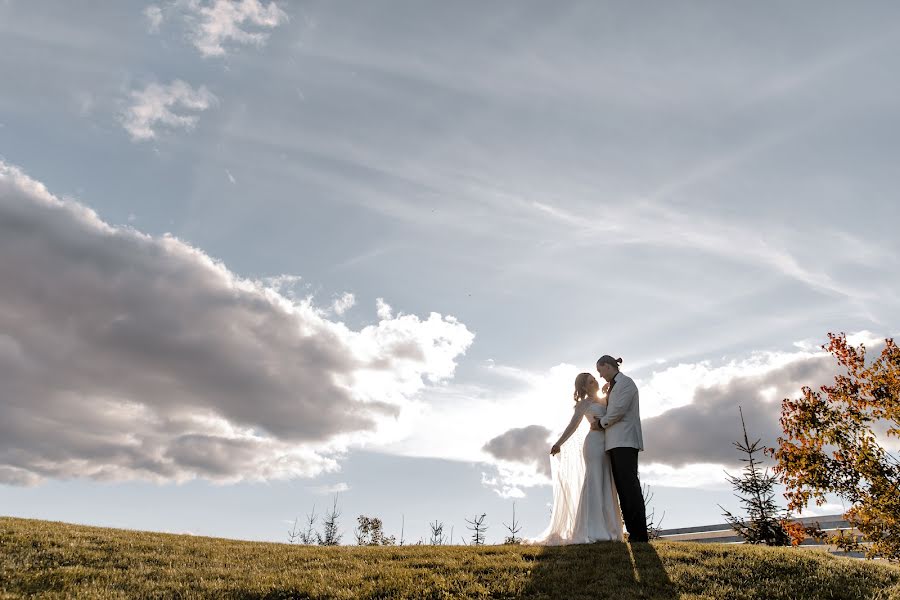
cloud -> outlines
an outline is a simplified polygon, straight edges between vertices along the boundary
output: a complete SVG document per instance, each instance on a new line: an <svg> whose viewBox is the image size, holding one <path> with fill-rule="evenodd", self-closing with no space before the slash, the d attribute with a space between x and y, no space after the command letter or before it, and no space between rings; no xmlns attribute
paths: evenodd
<svg viewBox="0 0 900 600"><path fill-rule="evenodd" d="M188 8L198 16L198 22L195 26L193 40L195 47L205 56L220 56L226 54L222 44L230 41L239 44L249 44L260 46L267 40L269 34L259 31L247 31L241 27L247 25L265 29L271 29L288 20L288 15L273 2L264 5L258 0L216 0L211 3L203 3L196 1L188 2Z"/></svg>
<svg viewBox="0 0 900 600"><path fill-rule="evenodd" d="M384 320L388 320L392 318L392 307L385 302L383 298L376 298L376 312L379 318Z"/></svg>
<svg viewBox="0 0 900 600"><path fill-rule="evenodd" d="M532 373L527 386L515 375L505 372L517 370L495 365L493 369L485 369L478 375L487 376L478 383L455 381L429 388L409 411L400 416L396 422L398 433L395 440L386 440L380 449L384 452L406 456L438 458L489 464L502 462L511 469L515 463L500 460L484 449L488 442L512 429L541 425L556 433L561 432L572 417L572 395L569 389L580 369L572 365L560 364L550 369ZM546 477L538 473L533 465L519 465L530 478L545 481Z"/></svg>
<svg viewBox="0 0 900 600"><path fill-rule="evenodd" d="M151 83L142 90L135 90L130 93L131 104L120 117L121 123L134 141L142 141L156 138L157 133L154 128L158 125L189 130L195 127L198 120L197 114L179 114L172 110L199 112L205 111L217 102L217 98L204 86L195 89L182 80L176 80L167 85Z"/></svg>
<svg viewBox="0 0 900 600"><path fill-rule="evenodd" d="M204 57L226 55L226 44L250 45L261 46L267 41L269 34L267 30L271 30L289 20L287 13L274 2L265 3L258 0L174 0L166 5L164 10L158 6L149 6L144 13L150 24L151 32L157 32L163 20L173 15L179 15L187 25L189 39Z"/></svg>
<svg viewBox="0 0 900 600"><path fill-rule="evenodd" d="M548 477L550 476L549 447L548 439L552 432L545 427L538 425L532 425L521 428L513 428L487 442L483 448L484 451L499 460L533 465L538 471Z"/></svg>
<svg viewBox="0 0 900 600"><path fill-rule="evenodd" d="M807 385L817 386L831 381L836 369L835 361L820 349L814 351L811 344L803 343L796 352L764 351L718 364L708 361L667 365L653 364L651 374L636 378L640 391L645 451L641 456L641 472L647 483L676 487L713 487L725 485L722 468L740 468L740 455L732 444L742 436L738 406L742 406L751 441L761 437L763 444L773 445L781 432L779 422L781 398L799 396L801 387ZM426 413L426 419L450 423L463 421L463 414L480 414L479 420L472 423L472 430L481 432L507 424L506 428L492 434L482 446L482 460L489 469L482 482L505 497L529 487L549 484L547 454L549 434L558 432L568 421L570 402L562 401L578 369L570 365L560 365L544 373L496 365L491 361L486 369L526 387L506 395L502 390L507 386L478 392L486 398L469 403L451 400L438 403L440 407ZM877 339L870 332L863 332L852 337L870 342ZM430 443L440 445L441 436L435 431Z"/></svg>
<svg viewBox="0 0 900 600"><path fill-rule="evenodd" d="M722 469L736 473L742 466L742 455L733 445L743 437L739 406L742 410L750 442L760 439L763 446L772 447L783 433L779 423L782 399L800 397L802 386L818 387L832 382L840 368L834 358L809 340L793 344L799 351L761 351L719 364L708 361L673 365L636 379L640 391L643 435L645 450L640 457L642 482L670 487L715 488L728 486ZM491 437L483 448L490 474L485 473L481 482L505 498L522 492L522 488L549 484L546 456L551 430L539 425L524 425L507 429ZM575 367L561 365L546 373L530 373L509 367L498 368L491 363L488 369L501 372L510 379L529 382L529 388L515 393L493 407L482 401L483 423L501 423L523 415L533 422L562 425L563 411L548 412L545 399L561 395ZM847 335L852 344L865 344L870 355L875 356L883 346L885 338L864 330ZM900 445L898 438L887 436L887 422L878 422L873 427L879 441L888 451L896 452ZM474 412L472 406L459 404L458 412ZM457 422L454 417L444 414L439 417L442 422ZM760 455L763 464L769 464L769 458Z"/></svg>
<svg viewBox="0 0 900 600"><path fill-rule="evenodd" d="M340 456L350 447L390 438L390 426L424 389L453 377L457 359L470 346L474 335L454 318L432 313L425 319L402 313L356 331L325 317L326 312L307 301L288 298L261 282L242 279L198 249L170 236L152 237L130 228L112 227L81 203L60 199L18 169L0 162L0 391L0 482L29 485L45 478L145 479L167 481L203 477L216 481L310 476L337 469Z"/></svg>
<svg viewBox="0 0 900 600"><path fill-rule="evenodd" d="M782 351L758 351L742 357L719 361L706 360L673 364L663 363L666 368L652 371L649 375L639 379L642 419L647 420L672 409L689 405L694 402L698 390L726 386L741 378L764 377L791 364L823 357L824 353L817 343L810 342L799 342L794 345L798 350L786 352ZM774 399L771 389L767 387L768 399Z"/></svg>
<svg viewBox="0 0 900 600"><path fill-rule="evenodd" d="M495 462L491 466L495 474L491 476L482 471L481 484L491 489L502 498L525 498L525 488L544 484L550 481L550 436L553 432L539 424L510 429L490 440L482 450L493 458Z"/></svg>
<svg viewBox="0 0 900 600"><path fill-rule="evenodd" d="M4 483L9 485L24 486L33 486L41 482L41 477L27 470L6 466L0 466L0 483Z"/></svg>
<svg viewBox="0 0 900 600"><path fill-rule="evenodd" d="M160 6L156 5L149 5L144 9L143 14L147 21L148 25L148 31L151 33L158 33L164 18L163 12Z"/></svg>
<svg viewBox="0 0 900 600"><path fill-rule="evenodd" d="M354 306L355 302L355 297L352 293L346 292L339 297L336 298L332 304L332 309L336 314L341 315Z"/></svg>
<svg viewBox="0 0 900 600"><path fill-rule="evenodd" d="M803 358L759 375L737 376L724 384L695 388L693 400L690 404L671 409L657 416L642 420L645 450L641 457L642 463L657 463L678 468L693 464L709 463L734 467L739 466L742 456L732 443L742 438L739 408L741 406L751 442L759 438L765 446L773 446L782 432L779 422L782 398L799 396L801 387L805 385L816 387L832 380L836 370L835 361L828 355Z"/></svg>
<svg viewBox="0 0 900 600"><path fill-rule="evenodd" d="M344 482L340 482L332 485L318 486L312 488L313 491L318 494L334 494L341 493L351 490L350 486Z"/></svg>
<svg viewBox="0 0 900 600"><path fill-rule="evenodd" d="M276 276L264 277L260 280L262 284L273 289L278 293L296 301L300 296L297 290L303 287L303 279L301 275L287 274L281 274Z"/></svg>
<svg viewBox="0 0 900 600"><path fill-rule="evenodd" d="M801 511L801 516L806 517L832 515L838 514L842 515L847 512L848 506L841 501L840 497L836 497L837 502L827 502L822 505L817 505L813 502Z"/></svg>
<svg viewBox="0 0 900 600"><path fill-rule="evenodd" d="M325 138L313 142L276 131L246 131L241 134L265 147L275 143L282 148L314 153L334 164L347 165L424 191L442 190L459 198L467 208L450 214L409 198L415 195L398 195L360 184L338 172L332 184L341 188L343 197L370 210L426 228L455 231L468 238L504 238L503 251L517 244L522 249L514 257L502 256L504 267L499 277L532 278L535 272L553 273L570 281L584 273L578 267L587 248L596 248L623 256L637 248L676 253L751 267L799 283L809 289L853 302L858 309L861 301L895 294L892 284L879 281L875 285L839 275L842 261L846 259L865 268L872 259L857 254L854 248L871 248L871 254L888 263L897 262L892 249L825 225L818 233L833 252L811 253L796 241L796 231L782 224L760 223L753 214L737 220L733 215L672 204L670 196L702 182L724 177L744 162L814 130L818 122L802 122L788 129L780 126L772 134L756 133L740 148L720 150L710 158L698 159L698 164L644 193L617 200L614 213L608 205L597 206L594 188L566 190L570 200L556 202L544 199L561 193L546 187L546 180L509 185L508 178L485 176L489 181L481 181L473 173L462 179L456 171L430 166L424 158L400 163L381 148L349 147ZM768 237L761 239L758 232L765 225ZM699 301L708 302L710 297L698 292ZM468 217L474 210L481 216L476 221ZM539 246L534 240L554 240ZM270 168L279 172L283 167L276 164ZM490 244L483 244L488 252L494 251ZM482 164L495 164L486 157Z"/></svg>
<svg viewBox="0 0 900 600"><path fill-rule="evenodd" d="M506 499L525 498L525 492L511 480L515 478L514 472L502 466L498 468L498 475L490 476L483 471L481 475L481 481L482 485L491 489L501 497Z"/></svg>

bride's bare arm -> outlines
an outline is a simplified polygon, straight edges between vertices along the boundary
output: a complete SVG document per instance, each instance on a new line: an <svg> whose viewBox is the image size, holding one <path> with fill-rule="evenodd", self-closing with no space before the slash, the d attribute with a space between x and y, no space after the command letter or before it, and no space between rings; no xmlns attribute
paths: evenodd
<svg viewBox="0 0 900 600"><path fill-rule="evenodd" d="M573 416L566 428L558 440L551 449L551 454L555 454L558 453L561 446L574 432L577 428L581 419L583 418L585 410L583 406L587 403L583 401L576 405Z"/></svg>

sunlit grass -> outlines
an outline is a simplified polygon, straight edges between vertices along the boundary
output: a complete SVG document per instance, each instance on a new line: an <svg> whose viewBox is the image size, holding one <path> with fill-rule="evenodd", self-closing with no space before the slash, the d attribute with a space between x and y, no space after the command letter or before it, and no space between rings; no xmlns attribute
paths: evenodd
<svg viewBox="0 0 900 600"><path fill-rule="evenodd" d="M558 598L659 599L674 598L807 599L900 598L900 567L842 559L807 550L669 542L633 547L617 543L551 548L512 546L307 547L79 526L43 521L0 517L0 598L38 597L43 598L355 598Z"/></svg>

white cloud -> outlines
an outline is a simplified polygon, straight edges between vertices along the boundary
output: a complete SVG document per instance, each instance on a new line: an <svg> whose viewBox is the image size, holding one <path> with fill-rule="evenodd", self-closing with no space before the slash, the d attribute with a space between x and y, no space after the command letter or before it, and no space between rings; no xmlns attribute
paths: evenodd
<svg viewBox="0 0 900 600"><path fill-rule="evenodd" d="M349 485L345 482L340 482L332 485L318 486L312 488L312 492L319 494L333 494L346 492L351 489Z"/></svg>
<svg viewBox="0 0 900 600"><path fill-rule="evenodd" d="M765 376L792 363L814 359L825 354L819 347L805 347L793 352L773 351L756 352L742 358L717 362L710 360L672 365L664 369L654 371L640 382L642 419L654 417L672 409L688 405L693 403L697 389L725 386L739 378Z"/></svg>
<svg viewBox="0 0 900 600"><path fill-rule="evenodd" d="M143 14L147 21L148 25L148 31L151 33L158 33L164 18L163 12L160 6L156 5L149 5L144 9Z"/></svg>
<svg viewBox="0 0 900 600"><path fill-rule="evenodd" d="M809 506L804 509L800 512L800 516L806 517L827 515L844 514L850 506L837 502L827 502L821 505L817 505L812 501Z"/></svg>
<svg viewBox="0 0 900 600"><path fill-rule="evenodd" d="M264 4L258 0L216 0L211 3L203 3L196 1L189 2L190 9L196 13L199 19L194 31L193 43L204 56L220 56L226 53L223 44L230 41L239 44L251 44L260 46L267 40L268 34L261 31L247 31L242 27L247 25L265 29L271 29L288 20L287 14L277 6L275 2Z"/></svg>
<svg viewBox="0 0 900 600"><path fill-rule="evenodd" d="M506 467L502 466L497 469L503 473L494 476L490 476L486 473L482 471L481 481L482 485L491 489L502 498L509 499L521 498L525 497L525 492L519 487L511 482L517 479L514 473L509 470Z"/></svg>
<svg viewBox="0 0 900 600"><path fill-rule="evenodd" d="M656 463L646 464L642 462L640 466L640 477L642 484L665 487L701 489L729 489L730 487L726 479L725 472L722 465L713 463L699 463L686 465L676 468L668 465Z"/></svg>
<svg viewBox="0 0 900 600"><path fill-rule="evenodd" d="M141 90L134 90L130 93L131 103L121 116L121 123L134 141L154 139L157 134L155 128L161 125L170 128L191 129L196 126L198 119L197 114L184 114L183 111L200 112L207 110L217 102L217 98L203 85L196 89L182 80L176 80L167 85L152 83Z"/></svg>
<svg viewBox="0 0 900 600"><path fill-rule="evenodd" d="M39 484L42 478L29 470L14 467L4 466L0 466L0 483L18 486L33 486Z"/></svg>
<svg viewBox="0 0 900 600"><path fill-rule="evenodd" d="M332 309L336 314L341 315L351 308L355 305L355 297L351 292L346 292L337 298L336 298L332 304Z"/></svg>
<svg viewBox="0 0 900 600"><path fill-rule="evenodd" d="M489 468L498 483L491 488L505 497L512 497L514 487L519 490L549 482L542 460L549 462L550 441L546 443L545 459L540 455L541 426L558 435L570 420L572 403L571 386L580 369L572 365L560 364L548 370L524 375L524 370L494 365L484 371L499 376L495 387L454 383L429 388L422 397L397 419L393 439L386 439L380 444L383 451L407 456L428 457L483 463ZM516 457L515 449L509 443L511 438L527 440L528 450L521 452L521 461L509 460ZM524 431L508 433L518 427Z"/></svg>
<svg viewBox="0 0 900 600"><path fill-rule="evenodd" d="M837 366L825 352L809 343L796 351L762 351L729 360L674 364L650 363L651 374L636 379L640 390L646 452L641 455L641 472L646 483L676 487L728 487L722 469L739 469L739 455L732 445L741 433L738 406L742 406L750 435L772 446L779 433L780 399L799 395L802 385L817 385L829 382ZM492 387L455 384L430 389L426 398L397 420L403 431L398 442L385 444L386 451L413 456L429 456L484 463L488 470L482 482L505 498L534 486L549 484L547 455L552 437L559 434L571 417L571 387L579 369L565 363L539 373L487 361L485 371L502 378ZM860 338L874 343L878 338L869 333Z"/></svg>
<svg viewBox="0 0 900 600"><path fill-rule="evenodd" d="M236 179L228 169L224 169L227 177L231 184L236 184Z"/></svg>
<svg viewBox="0 0 900 600"><path fill-rule="evenodd" d="M383 298L376 298L376 311L377 315L380 319L387 320L392 319L392 307L385 302Z"/></svg>
<svg viewBox="0 0 900 600"><path fill-rule="evenodd" d="M260 280L262 284L273 289L279 293L293 299L298 299L297 289L301 286L303 279L301 275L287 274L281 274L275 276L265 277Z"/></svg>
<svg viewBox="0 0 900 600"><path fill-rule="evenodd" d="M878 336L872 332L867 330L863 330L858 332L847 334L847 339L848 343L854 346L857 346L861 344L865 345L869 350L874 346L884 346L884 337Z"/></svg>
<svg viewBox="0 0 900 600"><path fill-rule="evenodd" d="M262 46L268 39L269 31L288 21L288 15L275 1L263 2L259 0L173 0L165 5L164 10L158 6L151 6L143 11L150 24L150 31L158 31L160 25L164 19L172 15L179 15L187 25L189 39L204 57L226 55L226 46L231 44Z"/></svg>
<svg viewBox="0 0 900 600"><path fill-rule="evenodd" d="M242 279L199 250L171 236L158 238L107 224L85 205L56 197L19 170L0 161L0 330L0 472L0 482L30 485L44 478L146 479L166 481L203 477L217 481L310 476L337 469L346 449L390 437L405 412L416 408L415 396L453 376L457 359L473 341L473 334L453 317L401 315L355 331L329 319L309 301L288 298L261 282Z"/></svg>

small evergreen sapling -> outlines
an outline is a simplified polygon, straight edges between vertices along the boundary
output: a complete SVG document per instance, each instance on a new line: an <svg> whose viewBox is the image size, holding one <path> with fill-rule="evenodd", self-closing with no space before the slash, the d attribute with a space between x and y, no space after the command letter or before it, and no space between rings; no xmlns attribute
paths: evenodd
<svg viewBox="0 0 900 600"><path fill-rule="evenodd" d="M513 502L512 516L512 520L511 524L504 523L504 525L511 534L504 539L504 544L516 545L522 543L522 538L517 536L521 529L521 525L516 521L515 512L515 502Z"/></svg>
<svg viewBox="0 0 900 600"><path fill-rule="evenodd" d="M429 542L432 545L443 545L445 541L445 537L443 534L444 523L436 521L433 523L429 523L431 531L431 536Z"/></svg>
<svg viewBox="0 0 900 600"><path fill-rule="evenodd" d="M480 517L476 515L472 520L466 519L467 527L469 529L473 532L471 537L472 545L478 546L480 545L484 545L485 541L485 533L488 527L488 526L483 523L486 516L487 515L483 513Z"/></svg>
<svg viewBox="0 0 900 600"><path fill-rule="evenodd" d="M316 532L317 541L319 545L326 546L334 546L339 545L342 536L339 532L338 527L338 519L341 514L337 506L337 493L334 499L333 508L327 512L323 520L323 533Z"/></svg>
<svg viewBox="0 0 900 600"><path fill-rule="evenodd" d="M743 442L734 442L735 447L748 457L740 459L745 465L741 478L726 473L728 480L736 490L736 494L748 515L747 519L739 518L719 505L724 512L723 515L731 526L747 543L774 546L784 546L791 545L792 541L783 524L787 517L786 511L778 507L774 499L775 495L773 488L778 480L777 476L770 474L767 468L762 470L757 453L764 452L759 439L751 443L748 436L742 410L739 409L743 431Z"/></svg>

